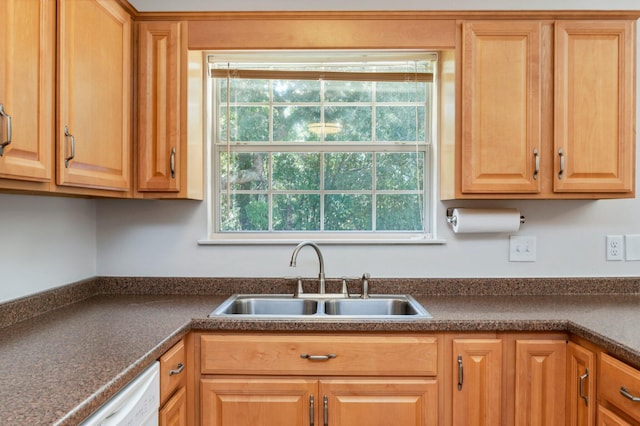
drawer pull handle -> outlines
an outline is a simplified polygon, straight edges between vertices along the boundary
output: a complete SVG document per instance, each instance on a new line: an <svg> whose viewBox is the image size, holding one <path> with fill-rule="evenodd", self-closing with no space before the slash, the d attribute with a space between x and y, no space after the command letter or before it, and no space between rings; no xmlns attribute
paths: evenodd
<svg viewBox="0 0 640 426"><path fill-rule="evenodd" d="M539 174L540 168L540 158L539 153L537 148L535 148L533 152L535 161L535 167L533 175L533 179L536 180L537 180Z"/></svg>
<svg viewBox="0 0 640 426"><path fill-rule="evenodd" d="M463 362L462 357L463 356L459 355L457 360L458 364L458 382L457 387L459 391L461 391L463 386Z"/></svg>
<svg viewBox="0 0 640 426"><path fill-rule="evenodd" d="M170 174L172 179L175 179L176 170L175 166L176 154L176 148L172 147L170 155Z"/></svg>
<svg viewBox="0 0 640 426"><path fill-rule="evenodd" d="M583 399L585 402L585 406L588 406L588 396L584 396L584 380L589 377L589 371L587 368L584 374L580 376L579 381L579 397Z"/></svg>
<svg viewBox="0 0 640 426"><path fill-rule="evenodd" d="M331 354L323 355L316 355L302 354L301 353L300 358L305 359L307 359L311 361L326 361L331 359L336 358L336 354L329 353Z"/></svg>
<svg viewBox="0 0 640 426"><path fill-rule="evenodd" d="M625 387L621 387L620 389L620 393L626 398L634 402L640 402L640 397L633 396L632 394L628 392L628 391Z"/></svg>
<svg viewBox="0 0 640 426"><path fill-rule="evenodd" d="M314 426L314 420L315 416L314 407L314 397L312 394L309 398L309 414L310 426Z"/></svg>
<svg viewBox="0 0 640 426"><path fill-rule="evenodd" d="M560 168L558 174L558 179L563 179L563 177L565 169L565 156L562 148L559 148L558 153L560 160Z"/></svg>
<svg viewBox="0 0 640 426"><path fill-rule="evenodd" d="M69 131L68 126L64 126L64 133L65 137L70 138L70 155L66 157L65 158L65 168L68 168L70 164L71 160L73 160L75 156L75 139L73 135Z"/></svg>
<svg viewBox="0 0 640 426"><path fill-rule="evenodd" d="M177 369L170 370L169 373L170 376L179 374L184 370L185 366L182 362L177 365Z"/></svg>
<svg viewBox="0 0 640 426"><path fill-rule="evenodd" d="M323 401L323 414L324 426L328 426L329 421L328 416L329 418L328 405L328 397L325 395L324 394Z"/></svg>

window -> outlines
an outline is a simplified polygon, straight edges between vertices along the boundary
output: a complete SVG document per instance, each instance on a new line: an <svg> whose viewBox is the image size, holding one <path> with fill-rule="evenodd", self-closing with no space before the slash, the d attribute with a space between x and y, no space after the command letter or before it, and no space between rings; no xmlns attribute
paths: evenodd
<svg viewBox="0 0 640 426"><path fill-rule="evenodd" d="M435 54L411 52L311 53L281 52L256 55L225 53L209 55L212 166L211 205L213 239L240 240L262 239L266 240L312 238L319 240L355 241L427 240L431 238L431 214L433 141Z"/></svg>

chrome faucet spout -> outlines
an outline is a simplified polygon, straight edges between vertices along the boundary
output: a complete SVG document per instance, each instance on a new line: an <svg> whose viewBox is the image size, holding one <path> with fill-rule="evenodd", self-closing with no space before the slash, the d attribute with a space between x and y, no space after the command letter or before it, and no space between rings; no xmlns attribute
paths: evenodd
<svg viewBox="0 0 640 426"><path fill-rule="evenodd" d="M308 246L312 247L315 251L318 257L319 261L319 294L325 294L326 290L325 281L324 262L322 254L318 245L311 241L301 241L295 248L292 254L290 262L290 267L296 267L296 262L297 256L299 252L304 246Z"/></svg>

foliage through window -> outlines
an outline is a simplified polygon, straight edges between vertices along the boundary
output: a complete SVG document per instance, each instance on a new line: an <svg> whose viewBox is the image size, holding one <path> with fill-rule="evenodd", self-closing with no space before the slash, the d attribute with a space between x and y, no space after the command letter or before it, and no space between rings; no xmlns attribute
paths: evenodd
<svg viewBox="0 0 640 426"><path fill-rule="evenodd" d="M291 234L310 233L318 238L327 237L344 238L404 236L428 236L431 177L435 55L430 53L394 53L304 54L290 52L276 54L213 54L209 56L212 153L212 208L214 233L235 236L274 234L285 237Z"/></svg>

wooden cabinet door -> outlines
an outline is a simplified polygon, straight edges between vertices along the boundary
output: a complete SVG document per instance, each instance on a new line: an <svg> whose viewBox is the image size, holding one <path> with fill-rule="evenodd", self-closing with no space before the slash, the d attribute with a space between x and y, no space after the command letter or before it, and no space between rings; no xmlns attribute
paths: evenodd
<svg viewBox="0 0 640 426"><path fill-rule="evenodd" d="M463 24L462 78L461 193L535 193L540 192L539 165L541 150L541 23L537 21L470 21Z"/></svg>
<svg viewBox="0 0 640 426"><path fill-rule="evenodd" d="M89 1L59 0L58 5L58 85L57 156L57 181L59 185L126 191L130 189L131 111L131 18L116 0L95 0Z"/></svg>
<svg viewBox="0 0 640 426"><path fill-rule="evenodd" d="M565 425L565 413L564 406L565 402L566 362L566 342L554 340L517 340L516 345L515 400L515 425Z"/></svg>
<svg viewBox="0 0 640 426"><path fill-rule="evenodd" d="M200 384L201 406L201 426L308 426L313 423L312 419L316 416L316 412L321 405L317 397L317 380L300 378L227 378L201 379Z"/></svg>
<svg viewBox="0 0 640 426"><path fill-rule="evenodd" d="M554 169L554 192L611 192L630 193L634 191L635 177L635 37L635 21L557 21L555 27L555 58L554 153L556 157Z"/></svg>
<svg viewBox="0 0 640 426"><path fill-rule="evenodd" d="M142 22L139 26L138 77L138 191L161 191L176 192L180 190L181 178L181 163L183 143L186 138L186 126L184 118L186 99L186 24L179 22Z"/></svg>
<svg viewBox="0 0 640 426"><path fill-rule="evenodd" d="M452 422L453 426L492 425L501 425L502 381L502 341L498 339L453 339L453 358L450 363L453 372L454 386L452 400Z"/></svg>
<svg viewBox="0 0 640 426"><path fill-rule="evenodd" d="M319 390L319 395L322 399L322 404L317 404L319 415L318 424L329 424L333 426L357 426L361 425L376 426L401 425L406 426L414 426L438 425L438 386L436 380L420 379L363 379L339 379L321 380Z"/></svg>
<svg viewBox="0 0 640 426"><path fill-rule="evenodd" d="M0 178L16 179L41 182L49 182L52 177L52 141L54 132L55 24L55 2L48 0L3 0L0 4L0 105L2 109L0 118Z"/></svg>
<svg viewBox="0 0 640 426"><path fill-rule="evenodd" d="M595 425L596 415L596 404L595 381L596 374L595 367L595 354L589 350L573 342L569 342L567 348L567 376L566 422L567 426L591 426Z"/></svg>
<svg viewBox="0 0 640 426"><path fill-rule="evenodd" d="M176 392L159 411L159 426L187 426L187 413L186 392L186 388L182 387Z"/></svg>

